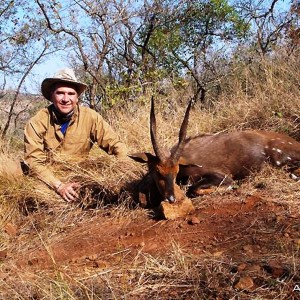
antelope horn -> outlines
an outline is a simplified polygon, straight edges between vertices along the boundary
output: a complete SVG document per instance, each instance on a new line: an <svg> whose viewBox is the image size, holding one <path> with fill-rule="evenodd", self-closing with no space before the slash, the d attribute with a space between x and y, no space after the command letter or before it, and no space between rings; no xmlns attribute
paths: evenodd
<svg viewBox="0 0 300 300"><path fill-rule="evenodd" d="M179 133L179 140L177 145L172 153L171 158L174 161L172 162L177 162L179 159L181 155L182 151L184 147L186 136L188 124L189 116L190 111L193 100L194 99L191 99L186 110L184 117Z"/></svg>
<svg viewBox="0 0 300 300"><path fill-rule="evenodd" d="M151 99L151 103L150 120L150 132L151 140L154 151L156 155L160 161L164 161L165 160L165 156L163 151L162 150L159 146L157 141L156 132L156 121L154 105L154 98L152 95Z"/></svg>

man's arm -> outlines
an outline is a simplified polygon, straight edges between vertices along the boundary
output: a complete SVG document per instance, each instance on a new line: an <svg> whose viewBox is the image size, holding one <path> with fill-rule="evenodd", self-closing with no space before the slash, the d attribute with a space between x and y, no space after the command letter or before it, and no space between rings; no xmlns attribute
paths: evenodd
<svg viewBox="0 0 300 300"><path fill-rule="evenodd" d="M30 121L25 125L24 136L24 158L25 162L28 166L31 173L45 183L51 187L56 190L61 183L61 182L53 173L47 163L47 156L45 152L43 140L43 126L37 122Z"/></svg>
<svg viewBox="0 0 300 300"><path fill-rule="evenodd" d="M50 168L50 166L47 162L47 156L44 150L43 133L42 126L39 124L29 120L25 128L24 135L25 159L25 163L27 164L32 175L36 177L45 183L56 191L62 198L68 202L73 202L78 198L78 194L75 190L81 186L77 182L65 183L61 182L53 173Z"/></svg>

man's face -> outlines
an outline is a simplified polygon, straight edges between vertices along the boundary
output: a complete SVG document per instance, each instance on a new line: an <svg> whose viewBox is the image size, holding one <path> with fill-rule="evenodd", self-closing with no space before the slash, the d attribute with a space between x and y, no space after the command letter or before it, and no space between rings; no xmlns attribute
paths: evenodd
<svg viewBox="0 0 300 300"><path fill-rule="evenodd" d="M63 83L59 84L61 83L55 85L51 96L51 99L54 105L59 112L63 114L67 114L71 112L77 104L78 102L78 95L76 90L70 86L67 85Z"/></svg>

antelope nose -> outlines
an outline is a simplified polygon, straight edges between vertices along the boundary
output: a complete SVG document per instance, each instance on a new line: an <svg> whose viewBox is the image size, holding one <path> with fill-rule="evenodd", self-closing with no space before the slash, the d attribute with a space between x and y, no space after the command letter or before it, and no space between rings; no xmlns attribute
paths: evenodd
<svg viewBox="0 0 300 300"><path fill-rule="evenodd" d="M167 199L170 203L174 203L176 200L176 198L172 195L170 195Z"/></svg>

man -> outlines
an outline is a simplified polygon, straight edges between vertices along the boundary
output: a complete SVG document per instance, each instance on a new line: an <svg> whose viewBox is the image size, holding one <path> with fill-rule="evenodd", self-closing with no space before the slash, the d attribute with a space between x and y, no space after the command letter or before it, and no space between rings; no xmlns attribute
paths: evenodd
<svg viewBox="0 0 300 300"><path fill-rule="evenodd" d="M47 107L41 110L29 120L25 127L24 134L24 163L28 167L30 174L32 174L54 189L60 196L68 202L75 201L78 197L77 189L81 186L75 182L65 183L55 176L49 167L49 163L56 157L83 157L87 156L94 143L109 154L113 154L119 156L125 156L127 152L126 146L120 140L108 123L104 121L100 114L90 108L79 106L78 103L80 95L85 91L87 85L78 81L75 76L74 71L70 69L62 69L55 74L53 78L47 78L42 82L41 89L43 96L53 103Z"/></svg>

